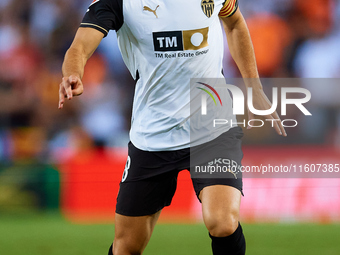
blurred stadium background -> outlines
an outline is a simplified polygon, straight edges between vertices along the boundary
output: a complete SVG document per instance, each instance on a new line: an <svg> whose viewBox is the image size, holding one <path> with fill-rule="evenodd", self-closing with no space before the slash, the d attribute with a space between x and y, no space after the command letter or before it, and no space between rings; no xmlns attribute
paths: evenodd
<svg viewBox="0 0 340 255"><path fill-rule="evenodd" d="M87 64L84 78L85 90L83 95L66 104L62 111L57 109L58 87L61 77L61 65L64 55L91 0L1 0L0 5L0 253L9 255L21 253L30 254L105 254L113 236L115 199L127 155L126 147L127 143L134 84L121 59L114 32L110 33ZM313 179L297 178L264 178L260 179L245 179L245 196L242 202L242 220L245 226L250 254L340 254L340 179L334 178ZM340 2L336 0L240 0L240 7L247 20L253 41L261 77L272 78L314 78L335 79L340 78ZM288 130L288 138L281 138L267 128L247 131L244 140L245 164L249 165L255 162L270 162L277 165L285 163L306 163L316 158L322 163L340 163L340 85L337 80L327 87L320 79L319 86L306 87L312 91L312 103L308 106L314 117L308 119L297 112L290 113L299 121L298 127ZM145 254L210 254L208 237L200 218L200 206L192 190L188 173L181 173L179 180L178 189L171 207L165 209ZM224 61L224 74L231 78L240 76L227 50Z"/></svg>

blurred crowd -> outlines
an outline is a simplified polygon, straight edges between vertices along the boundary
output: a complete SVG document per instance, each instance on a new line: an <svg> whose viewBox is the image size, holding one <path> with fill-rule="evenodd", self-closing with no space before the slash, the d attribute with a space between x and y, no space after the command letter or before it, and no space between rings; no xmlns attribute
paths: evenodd
<svg viewBox="0 0 340 255"><path fill-rule="evenodd" d="M58 161L66 154L96 146L101 148L126 147L128 136L134 87L134 82L124 65L118 49L114 30L104 39L96 52L88 62L84 75L85 92L82 96L66 103L63 110L58 110L58 86L61 80L61 67L64 55L71 43L75 33L91 0L0 0L0 162L20 160ZM254 45L260 77L277 78L340 78L340 2L335 0L239 0L240 7L247 21ZM293 143L340 144L340 117L339 88L330 86L325 94L326 87L320 86L310 87L313 95L322 95L323 99L315 109L315 118L305 121L291 133L286 142ZM274 132L268 135L267 129L258 129L255 136L247 135L244 143L271 143L279 141ZM227 77L240 77L228 51L225 51L224 72Z"/></svg>

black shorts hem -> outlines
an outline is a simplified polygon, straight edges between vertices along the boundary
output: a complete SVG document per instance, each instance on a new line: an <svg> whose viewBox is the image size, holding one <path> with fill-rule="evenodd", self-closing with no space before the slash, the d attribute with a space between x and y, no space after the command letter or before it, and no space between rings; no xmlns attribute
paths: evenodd
<svg viewBox="0 0 340 255"><path fill-rule="evenodd" d="M199 197L201 191L206 187L217 185L221 185L228 186L232 187L240 191L242 196L244 196L243 189L242 185L234 185L229 183L227 184L223 182L223 179L219 179L222 180L214 183L208 183L203 185L199 185L196 187L195 188L195 183L194 185L193 183L196 196L200 203L202 203Z"/></svg>
<svg viewBox="0 0 340 255"><path fill-rule="evenodd" d="M116 209L115 213L125 216L134 217L138 217L152 215L160 211L165 207L171 205L169 204L168 204L161 207L155 209L151 209L144 211L133 212L133 213L130 211L128 211Z"/></svg>

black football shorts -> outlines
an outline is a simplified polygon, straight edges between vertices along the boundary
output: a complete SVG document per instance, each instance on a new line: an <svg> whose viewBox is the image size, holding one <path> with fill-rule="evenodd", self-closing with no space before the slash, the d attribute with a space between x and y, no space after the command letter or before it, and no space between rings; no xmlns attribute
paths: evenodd
<svg viewBox="0 0 340 255"><path fill-rule="evenodd" d="M243 155L241 148L241 139L244 133L240 127L234 127L210 142L190 148L183 149L175 151L144 151L137 148L130 142L128 146L128 157L122 179L117 199L116 213L127 216L142 216L154 214L166 206L170 205L177 186L177 177L179 172L186 169L191 171L191 177L194 189L198 198L201 190L205 187L213 185L226 185L234 187L242 192L242 173L236 170L241 166L241 162ZM193 158L198 158L197 164L193 163Z"/></svg>

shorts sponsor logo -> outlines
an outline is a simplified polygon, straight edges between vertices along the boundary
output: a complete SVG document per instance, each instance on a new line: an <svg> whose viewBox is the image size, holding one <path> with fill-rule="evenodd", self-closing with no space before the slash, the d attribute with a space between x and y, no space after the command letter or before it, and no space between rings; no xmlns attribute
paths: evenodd
<svg viewBox="0 0 340 255"><path fill-rule="evenodd" d="M222 174L226 174L230 173L233 178L238 179L238 175L241 171L242 166L240 165L235 161L230 159L220 158L215 158L215 159L211 161L206 165L196 165L194 168L194 173L197 174L201 173L206 174L212 175L215 174L215 175ZM226 177L229 175L223 175L222 176Z"/></svg>

